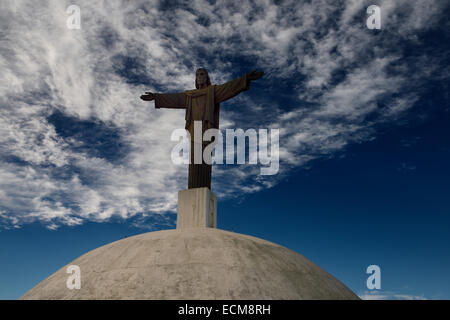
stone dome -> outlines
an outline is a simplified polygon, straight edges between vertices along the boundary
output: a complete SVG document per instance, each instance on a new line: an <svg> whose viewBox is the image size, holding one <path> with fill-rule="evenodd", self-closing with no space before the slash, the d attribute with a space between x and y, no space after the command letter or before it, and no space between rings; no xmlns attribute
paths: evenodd
<svg viewBox="0 0 450 320"><path fill-rule="evenodd" d="M26 293L21 299L208 299L359 299L356 295L338 280L309 260L292 250L258 238L213 228L192 228L180 230L167 230L147 233L123 239L98 248L83 255L59 270ZM68 265L78 265L81 271L81 288L69 290L65 284L70 275L66 272Z"/></svg>

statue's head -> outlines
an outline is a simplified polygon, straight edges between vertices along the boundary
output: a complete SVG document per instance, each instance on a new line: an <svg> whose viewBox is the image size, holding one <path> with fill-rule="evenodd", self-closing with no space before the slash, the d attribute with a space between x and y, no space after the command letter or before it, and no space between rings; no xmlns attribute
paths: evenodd
<svg viewBox="0 0 450 320"><path fill-rule="evenodd" d="M206 87L211 85L211 82L209 77L208 72L205 68L198 68L196 71L196 78L195 85L196 89L198 89L205 86L206 83Z"/></svg>

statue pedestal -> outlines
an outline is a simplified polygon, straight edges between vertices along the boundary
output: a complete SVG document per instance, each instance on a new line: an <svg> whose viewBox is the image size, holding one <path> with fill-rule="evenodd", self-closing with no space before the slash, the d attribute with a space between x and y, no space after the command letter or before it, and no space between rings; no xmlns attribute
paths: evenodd
<svg viewBox="0 0 450 320"><path fill-rule="evenodd" d="M178 192L178 199L177 222L176 228L180 229L204 227L217 228L217 197L211 192L209 188L205 187L203 188L197 188L182 190Z"/></svg>

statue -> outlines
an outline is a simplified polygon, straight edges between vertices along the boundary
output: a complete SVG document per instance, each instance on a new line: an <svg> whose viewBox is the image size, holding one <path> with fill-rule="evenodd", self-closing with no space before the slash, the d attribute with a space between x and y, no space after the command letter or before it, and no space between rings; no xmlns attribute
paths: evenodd
<svg viewBox="0 0 450 320"><path fill-rule="evenodd" d="M259 79L263 76L263 72L254 71L239 78L220 85L212 85L207 70L203 68L199 68L196 72L195 89L179 93L167 93L167 94L147 92L140 97L142 100L149 101L155 100L155 108L187 109L185 118L186 122L185 129L189 131L191 138L191 147L188 180L188 189L207 187L211 190L211 172L212 166L204 162L202 158L202 164L194 164L194 121L202 121L202 136L207 129L214 128L219 129L219 121L220 103L232 98L241 92L249 89L250 81ZM202 155L204 149L209 142L204 142L202 145Z"/></svg>

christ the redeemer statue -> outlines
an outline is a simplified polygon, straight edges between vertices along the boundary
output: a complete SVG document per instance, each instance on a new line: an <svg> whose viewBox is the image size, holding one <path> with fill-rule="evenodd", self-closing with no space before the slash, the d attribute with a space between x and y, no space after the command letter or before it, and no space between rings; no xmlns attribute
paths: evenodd
<svg viewBox="0 0 450 320"><path fill-rule="evenodd" d="M220 85L211 85L210 79L207 70L203 68L199 68L196 72L195 90L190 90L179 93L158 93L146 92L140 97L142 100L149 101L155 100L155 108L187 109L185 118L186 122L185 129L189 131L191 139L191 145L188 184L188 189L207 187L211 190L211 165L205 163L202 157L202 164L194 164L194 121L202 121L202 136L207 129L214 128L219 129L219 121L220 103L232 98L241 92L249 89L250 85L250 81L260 79L264 73L254 71L239 78ZM202 155L205 147L210 142L204 142L202 145Z"/></svg>

